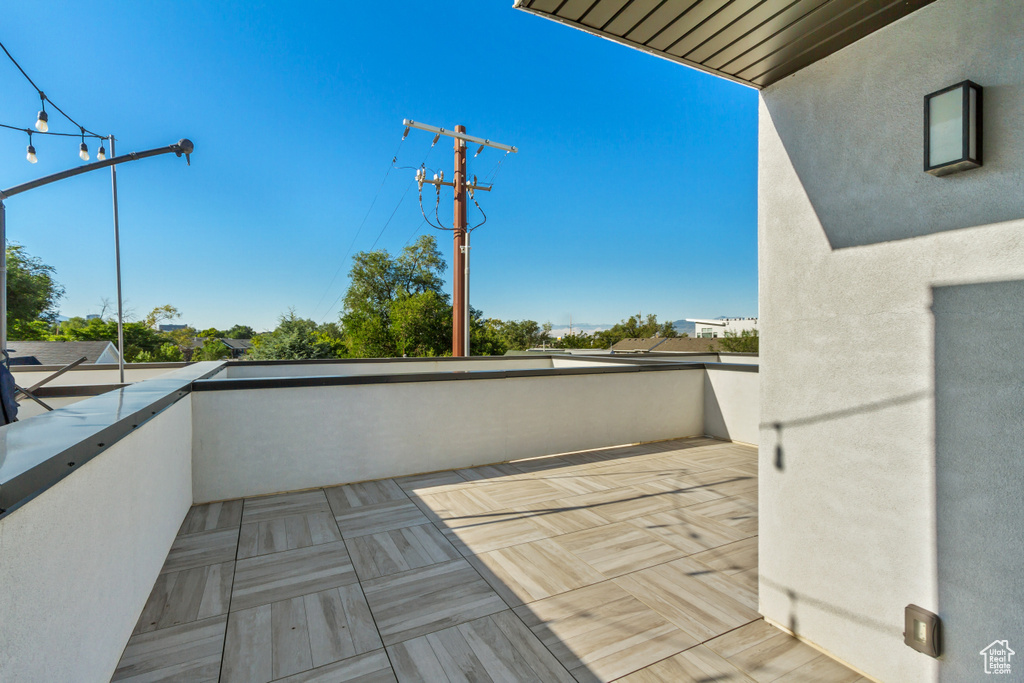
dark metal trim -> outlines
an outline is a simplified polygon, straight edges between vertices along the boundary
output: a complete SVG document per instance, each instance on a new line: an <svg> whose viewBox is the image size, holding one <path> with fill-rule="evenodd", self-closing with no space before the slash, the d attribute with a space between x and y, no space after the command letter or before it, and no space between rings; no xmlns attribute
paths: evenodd
<svg viewBox="0 0 1024 683"><path fill-rule="evenodd" d="M392 363L441 362L445 363L464 362L474 362L486 360L503 360L525 358L534 359L538 358L545 359L575 357L570 354L539 354L508 356L481 356L459 357L448 356L428 357L353 358L306 359L298 360L232 360L224 362L227 367L241 367L275 365L355 364L380 363Z"/></svg>
<svg viewBox="0 0 1024 683"><path fill-rule="evenodd" d="M125 363L125 369L174 369L186 367L193 363L177 362L167 362L165 363ZM53 372L66 366L59 365L14 365L10 367L13 373L18 374L33 372ZM74 367L74 372L88 371L117 370L118 366L116 363L106 363L102 364L85 364Z"/></svg>
<svg viewBox="0 0 1024 683"><path fill-rule="evenodd" d="M983 133L982 127L983 115L983 87L970 80L965 80L924 96L924 171L936 177L940 177L983 166L982 157ZM961 88L963 94L962 107L962 139L961 144L964 154L961 158L937 165L930 165L930 101L933 97ZM970 157L970 92L972 88L976 91L975 125L977 134L976 157Z"/></svg>
<svg viewBox="0 0 1024 683"><path fill-rule="evenodd" d="M17 431L37 429L42 434L62 429L77 440L52 452L43 459L27 466L12 461L5 452L0 451L0 521L47 490L188 394L195 375L190 376L151 380L152 384L141 383L116 390L117 396L99 396L90 400L102 403L92 404L93 410L73 414L74 407L38 416L32 420L50 420L50 423L30 425L28 421L4 426L3 448L10 448L17 443ZM220 371L222 363L206 362L197 378L204 379Z"/></svg>
<svg viewBox="0 0 1024 683"><path fill-rule="evenodd" d="M129 386L131 384L124 384L115 383L111 384L85 385L59 385L47 387L41 387L33 392L37 397L44 398L88 397L100 395L104 393Z"/></svg>
<svg viewBox="0 0 1024 683"><path fill-rule="evenodd" d="M258 378L212 379L197 380L191 384L194 392L276 389L306 387L351 386L383 384L514 379L529 377L541 377L688 370L723 370L745 372L759 372L758 365L732 363L690 362L662 357L645 359L629 358L599 358L609 366L605 367L554 368L542 369L465 371L347 376L321 376Z"/></svg>

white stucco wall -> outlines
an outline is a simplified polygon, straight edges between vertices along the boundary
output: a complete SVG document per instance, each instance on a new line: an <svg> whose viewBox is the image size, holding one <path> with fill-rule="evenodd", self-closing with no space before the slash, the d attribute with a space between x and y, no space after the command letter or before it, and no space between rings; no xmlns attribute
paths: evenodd
<svg viewBox="0 0 1024 683"><path fill-rule="evenodd" d="M1024 595L1005 590L1001 604L941 604L940 561L936 549L936 512L958 496L986 496L977 490L949 489L936 501L936 342L931 287L1024 279L1024 4L1020 0L941 0L762 91L759 116L759 258L761 343L760 604L762 613L873 677L894 682L985 679L977 652L998 636L1024 646L1024 624L980 643L973 629L989 613L1020 608ZM968 78L984 86L984 168L937 179L922 172L923 95ZM941 614L949 649L940 663L902 644L904 607L911 602ZM988 433L1010 438L1023 413L1018 409L964 414ZM949 527L941 562L986 563L986 556L962 557L968 546L962 527ZM1006 356L994 353L982 334L970 353L977 367L995 375ZM1022 466L983 449L960 454L994 473ZM1001 564L1024 565L1019 537L999 550ZM1003 514L1021 518L1020 496Z"/></svg>
<svg viewBox="0 0 1024 683"><path fill-rule="evenodd" d="M107 681L113 673L191 501L191 410L187 396L155 417L0 522L0 680L6 683L66 681Z"/></svg>
<svg viewBox="0 0 1024 683"><path fill-rule="evenodd" d="M757 445L760 439L759 426L759 373L708 367L704 374L704 414L705 434L717 438Z"/></svg>
<svg viewBox="0 0 1024 683"><path fill-rule="evenodd" d="M590 448L703 434L703 371L690 370L363 385L193 392L193 487L195 503L463 467Z"/></svg>

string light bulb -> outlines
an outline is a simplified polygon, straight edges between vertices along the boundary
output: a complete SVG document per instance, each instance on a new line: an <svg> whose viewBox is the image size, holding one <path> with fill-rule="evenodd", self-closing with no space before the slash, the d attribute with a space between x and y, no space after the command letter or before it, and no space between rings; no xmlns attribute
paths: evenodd
<svg viewBox="0 0 1024 683"><path fill-rule="evenodd" d="M37 131L44 133L48 131L48 115L45 109L45 105L46 97L44 93L40 91L39 94L41 102L41 108L37 115L37 120L35 123L35 127Z"/></svg>
<svg viewBox="0 0 1024 683"><path fill-rule="evenodd" d="M101 143L97 152L97 160L101 161L106 160L106 151L101 141Z"/></svg>
<svg viewBox="0 0 1024 683"><path fill-rule="evenodd" d="M84 139L84 128L79 127L81 128L82 140L80 147L79 157L84 161L88 161L90 158L87 146Z"/></svg>
<svg viewBox="0 0 1024 683"><path fill-rule="evenodd" d="M29 139L29 143L27 147L27 151L26 158L30 163L35 164L38 160L36 155L36 151L32 143L31 132L28 132Z"/></svg>

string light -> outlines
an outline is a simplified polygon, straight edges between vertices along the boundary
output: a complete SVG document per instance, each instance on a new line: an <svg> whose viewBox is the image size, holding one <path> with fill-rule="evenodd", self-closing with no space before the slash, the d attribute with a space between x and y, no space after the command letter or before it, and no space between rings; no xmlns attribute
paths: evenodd
<svg viewBox="0 0 1024 683"><path fill-rule="evenodd" d="M35 123L35 127L38 131L43 133L48 132L48 115L45 109L45 95L40 91L41 109L37 115L37 120Z"/></svg>
<svg viewBox="0 0 1024 683"><path fill-rule="evenodd" d="M82 141L80 145L80 149L79 156L83 161L88 161L90 158L88 151L88 148L85 142L85 132L83 127L82 130Z"/></svg>
<svg viewBox="0 0 1024 683"><path fill-rule="evenodd" d="M79 157L84 161L88 161L90 157L85 138L90 137L101 141L97 156L100 161L106 160L106 151L102 143L108 137L99 135L81 125L55 103L47 97L4 45L0 42L0 49L24 77L37 93L40 99L40 107L34 126L36 133L40 134L67 137L77 137L72 133L49 132L49 117L45 107L48 100L53 108L69 122L80 129L80 140ZM26 156L27 160L32 163L38 163L31 137L33 131L29 129L0 123L0 128L23 131L29 134L29 143Z"/></svg>
<svg viewBox="0 0 1024 683"><path fill-rule="evenodd" d="M32 144L32 135L31 131L28 131L29 145L28 143L26 158L30 163L35 164L38 160L36 154L35 148Z"/></svg>

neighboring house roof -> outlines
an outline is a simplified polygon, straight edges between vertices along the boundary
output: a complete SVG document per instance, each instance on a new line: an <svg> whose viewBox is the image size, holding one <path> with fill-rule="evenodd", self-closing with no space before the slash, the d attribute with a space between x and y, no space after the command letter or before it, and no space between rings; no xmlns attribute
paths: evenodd
<svg viewBox="0 0 1024 683"><path fill-rule="evenodd" d="M662 344L658 345L653 351L658 353L665 352L691 352L704 353L711 352L717 349L716 343L720 340L713 338L677 337L665 339Z"/></svg>
<svg viewBox="0 0 1024 683"><path fill-rule="evenodd" d="M629 338L621 340L612 346L612 350L620 352L625 351L649 351L666 339L657 336L651 338Z"/></svg>
<svg viewBox="0 0 1024 683"><path fill-rule="evenodd" d="M251 340L247 339L241 339L221 338L220 341L225 344L229 349L240 350L244 351L249 349L253 346Z"/></svg>
<svg viewBox="0 0 1024 683"><path fill-rule="evenodd" d="M87 364L118 363L117 350L113 343L106 341L8 341L8 349L11 365L47 365L64 366L85 356Z"/></svg>

